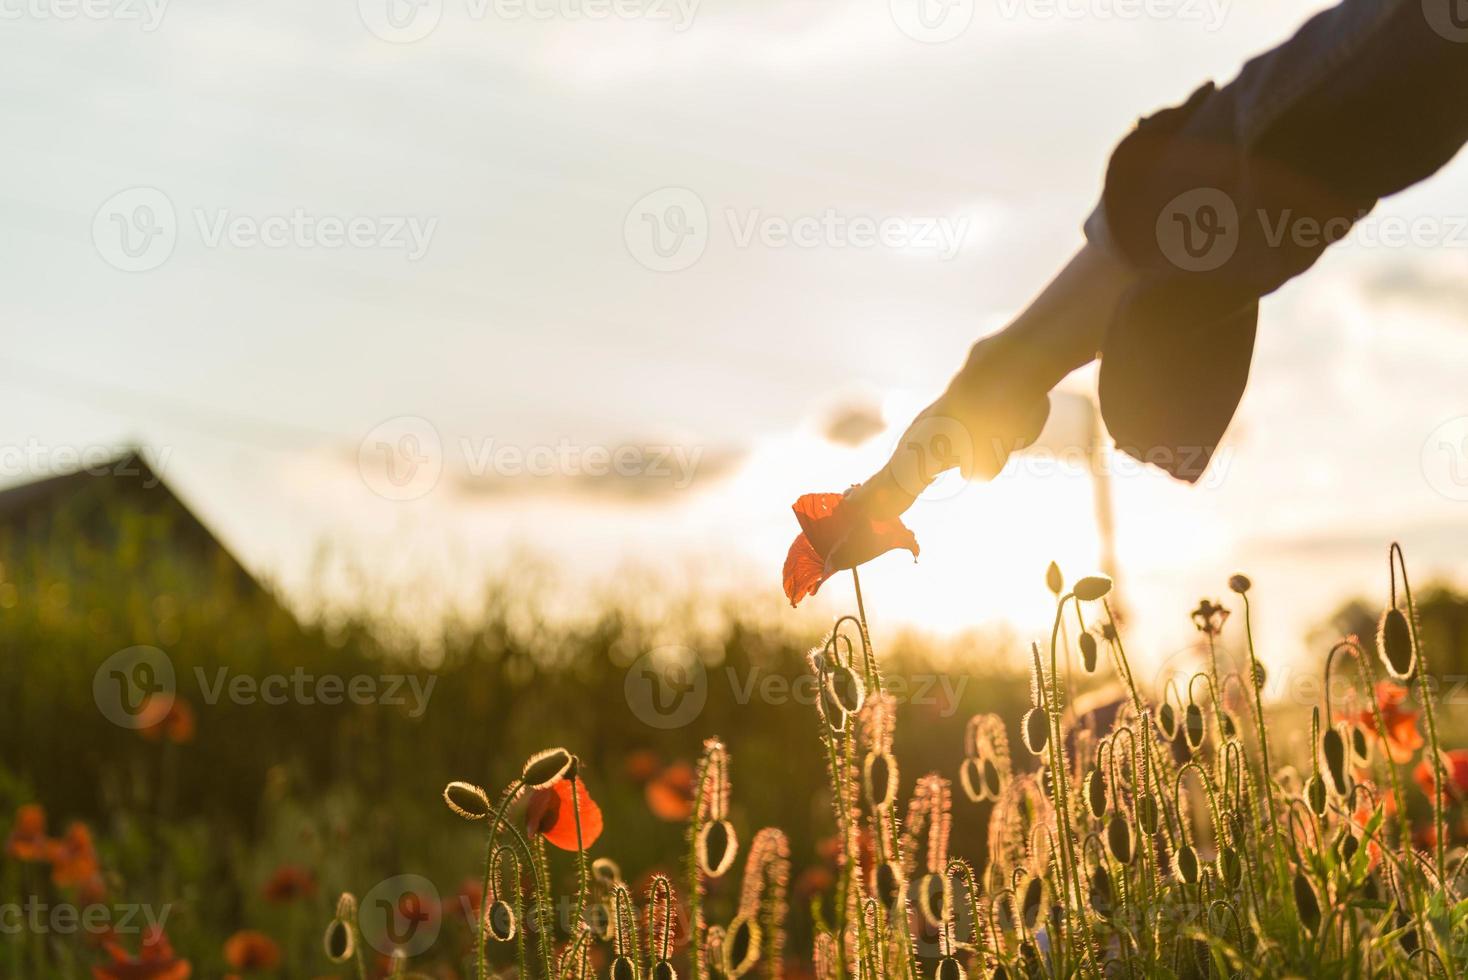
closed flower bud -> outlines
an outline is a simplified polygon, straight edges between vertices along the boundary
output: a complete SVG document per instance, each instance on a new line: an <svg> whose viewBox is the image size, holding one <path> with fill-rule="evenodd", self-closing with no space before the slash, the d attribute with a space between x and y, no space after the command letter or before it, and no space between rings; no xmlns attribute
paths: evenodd
<svg viewBox="0 0 1468 980"><path fill-rule="evenodd" d="M1398 679L1405 680L1412 675L1414 664L1414 654L1410 628L1405 615L1399 609L1391 608L1384 613L1378 632L1378 645L1381 658L1392 675Z"/></svg>
<svg viewBox="0 0 1468 980"><path fill-rule="evenodd" d="M574 758L565 748L552 748L537 753L528 759L522 771L521 781L530 789L540 789L547 788L566 776L573 764Z"/></svg>
<svg viewBox="0 0 1468 980"><path fill-rule="evenodd" d="M515 914L511 906L503 900L496 900L488 905L485 914L485 925L489 936L499 942L507 942L514 938L517 925Z"/></svg>
<svg viewBox="0 0 1468 980"><path fill-rule="evenodd" d="M737 837L731 823L727 820L714 820L705 824L700 830L698 840L698 852L700 868L705 876L712 878L720 877L729 870L733 863L737 852Z"/></svg>
<svg viewBox="0 0 1468 980"><path fill-rule="evenodd" d="M1064 582L1061 571L1056 563L1053 560L1049 565L1046 572L1046 583L1047 587L1054 595L1059 596L1063 589Z"/></svg>
<svg viewBox="0 0 1468 980"><path fill-rule="evenodd" d="M1195 703L1190 701L1184 710L1183 725L1184 736L1189 747L1195 751L1200 748L1205 736L1205 726L1203 714L1200 707Z"/></svg>
<svg viewBox="0 0 1468 980"><path fill-rule="evenodd" d="M1092 816L1098 818L1105 813L1107 804L1105 783L1099 766L1093 766L1087 773L1085 779L1085 787L1087 804Z"/></svg>
<svg viewBox="0 0 1468 980"><path fill-rule="evenodd" d="M447 784L443 793L443 797L447 805L454 813L467 820L480 820L488 816L492 809L487 793L480 787L466 782L456 781Z"/></svg>
<svg viewBox="0 0 1468 980"><path fill-rule="evenodd" d="M1044 752L1048 743L1049 731L1049 719L1045 711L1039 707L1033 707L1024 715L1022 727L1022 739L1026 747L1032 754L1039 755Z"/></svg>
<svg viewBox="0 0 1468 980"><path fill-rule="evenodd" d="M1110 592L1112 585L1110 579L1100 576L1089 576L1082 578L1075 583L1073 593L1077 598L1083 601L1098 601Z"/></svg>
<svg viewBox="0 0 1468 980"><path fill-rule="evenodd" d="M1092 673L1096 670L1098 649L1095 636L1088 632L1082 632L1079 639L1079 645L1082 657L1082 663L1086 673Z"/></svg>
<svg viewBox="0 0 1468 980"><path fill-rule="evenodd" d="M1307 781L1305 787L1306 802L1310 809L1317 817L1324 816L1326 811L1327 795L1327 790L1323 780L1316 774L1312 774Z"/></svg>
<svg viewBox="0 0 1468 980"><path fill-rule="evenodd" d="M1228 583L1230 590L1238 594L1242 595L1248 592L1251 587L1251 582L1249 578L1242 574L1234 574L1229 578Z"/></svg>
<svg viewBox="0 0 1468 980"><path fill-rule="evenodd" d="M1120 864L1129 865L1133 858L1133 839L1130 825L1120 812L1112 816L1108 824L1106 836L1107 847L1113 858Z"/></svg>
<svg viewBox="0 0 1468 980"><path fill-rule="evenodd" d="M1316 892L1303 871L1297 870L1293 880L1293 895L1296 908L1301 923L1310 934L1315 936L1321 924L1321 910Z"/></svg>

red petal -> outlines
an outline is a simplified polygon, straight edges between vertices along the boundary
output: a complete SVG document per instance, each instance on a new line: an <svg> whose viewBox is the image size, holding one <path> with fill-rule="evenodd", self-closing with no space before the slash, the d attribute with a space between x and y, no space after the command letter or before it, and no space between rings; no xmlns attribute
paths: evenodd
<svg viewBox="0 0 1468 980"><path fill-rule="evenodd" d="M878 522L865 521L853 522L850 532L835 548L826 554L825 570L828 575L837 571L855 567L897 548L909 550L915 558L919 553L919 546L912 531L899 520L890 521Z"/></svg>
<svg viewBox="0 0 1468 980"><path fill-rule="evenodd" d="M543 831L546 841L561 849L574 852L578 849L577 838L576 810L573 806L571 794L574 781L579 811L581 845L589 849L599 837L603 829L602 815L598 806L591 798L582 780L562 779L548 789L558 798L554 816Z"/></svg>
<svg viewBox="0 0 1468 980"><path fill-rule="evenodd" d="M846 534L848 521L845 515L838 516L838 510L843 498L843 494L831 493L812 493L802 495L792 507L803 532L817 553L824 559Z"/></svg>
<svg viewBox="0 0 1468 980"><path fill-rule="evenodd" d="M783 581L785 593L794 608L805 597L815 594L826 579L825 562L812 545L806 534L802 533L796 537L789 550L783 569Z"/></svg>

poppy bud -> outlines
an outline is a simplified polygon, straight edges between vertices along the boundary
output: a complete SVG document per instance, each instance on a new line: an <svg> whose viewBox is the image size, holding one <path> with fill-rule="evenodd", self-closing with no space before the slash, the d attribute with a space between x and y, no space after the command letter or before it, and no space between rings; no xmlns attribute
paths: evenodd
<svg viewBox="0 0 1468 980"><path fill-rule="evenodd" d="M1343 736L1337 728L1329 728L1322 734L1321 750L1326 766L1326 771L1330 779L1331 787L1337 795L1343 796L1349 791L1348 774L1346 769L1345 744Z"/></svg>
<svg viewBox="0 0 1468 980"><path fill-rule="evenodd" d="M1242 863L1238 852L1232 846L1224 845L1220 847L1216 862L1219 876L1229 888L1238 888L1242 878Z"/></svg>
<svg viewBox="0 0 1468 980"><path fill-rule="evenodd" d="M1099 818L1106 811L1106 792L1105 785L1100 768L1094 765L1087 773L1085 781L1087 804L1093 817Z"/></svg>
<svg viewBox="0 0 1468 980"><path fill-rule="evenodd" d="M1226 740L1235 738L1237 735L1237 723L1232 714L1225 709L1219 709L1218 717L1223 736Z"/></svg>
<svg viewBox="0 0 1468 980"><path fill-rule="evenodd" d="M485 791L481 787L465 782L455 781L447 784L443 793L443 797L447 805L454 813L467 820L479 820L488 816L493 809Z"/></svg>
<svg viewBox="0 0 1468 980"><path fill-rule="evenodd" d="M1302 924L1311 935L1315 935L1321 924L1321 910L1316 892L1303 871L1297 870L1293 880L1293 895L1296 909Z"/></svg>
<svg viewBox="0 0 1468 980"><path fill-rule="evenodd" d="M726 819L710 821L701 828L698 838L698 851L700 868L705 876L712 878L721 877L732 866L738 849L737 838L732 824Z"/></svg>
<svg viewBox="0 0 1468 980"><path fill-rule="evenodd" d="M1323 780L1321 780L1318 774L1312 774L1306 782L1305 790L1306 802L1310 809L1318 818L1326 813L1327 791Z"/></svg>
<svg viewBox="0 0 1468 980"><path fill-rule="evenodd" d="M1196 850L1190 845L1184 844L1177 852L1174 864L1180 880L1187 884L1197 884L1200 874L1200 863Z"/></svg>
<svg viewBox="0 0 1468 980"><path fill-rule="evenodd" d="M1022 920L1026 928L1032 933L1038 925L1044 897L1044 880L1038 876L1033 876L1029 880L1022 892L1021 911Z"/></svg>
<svg viewBox="0 0 1468 980"><path fill-rule="evenodd" d="M918 909L929 926L935 929L939 929L947 918L951 900L950 884L946 876L928 873L918 883Z"/></svg>
<svg viewBox="0 0 1468 980"><path fill-rule="evenodd" d="M943 958L936 967L935 980L965 980L967 974L957 959L950 955Z"/></svg>
<svg viewBox="0 0 1468 980"><path fill-rule="evenodd" d="M678 980L678 975L676 970L670 961L666 960L660 960L654 965L652 973L652 980Z"/></svg>
<svg viewBox="0 0 1468 980"><path fill-rule="evenodd" d="M1045 578L1047 587L1052 593L1058 597L1063 589L1063 576L1056 562L1051 561L1047 569Z"/></svg>
<svg viewBox="0 0 1468 980"><path fill-rule="evenodd" d="M1024 716L1022 728L1022 736L1025 746L1032 754L1039 755L1044 752L1048 742L1049 730L1049 720L1045 711L1039 707L1033 707Z"/></svg>
<svg viewBox="0 0 1468 980"><path fill-rule="evenodd" d="M507 942L515 937L516 929L516 918L513 910L510 905L502 900L497 900L489 904L485 913L485 924L489 936L499 942Z"/></svg>
<svg viewBox="0 0 1468 980"><path fill-rule="evenodd" d="M901 872L895 864L889 861L878 865L874 874L874 890L880 903L884 908L892 909L902 893L902 879Z"/></svg>
<svg viewBox="0 0 1468 980"><path fill-rule="evenodd" d="M328 926L324 935L323 942L326 955L331 962L341 964L351 959L355 951L355 931L348 922L340 918L335 918Z"/></svg>
<svg viewBox="0 0 1468 980"><path fill-rule="evenodd" d="M1248 592L1251 587L1251 582L1249 578L1242 574L1234 574L1229 578L1228 583L1230 590L1236 593L1242 595Z"/></svg>
<svg viewBox="0 0 1468 980"><path fill-rule="evenodd" d="M1159 707L1157 713L1157 722L1158 728L1165 741L1170 742L1174 740L1177 734L1177 721L1176 712L1170 702L1164 701Z"/></svg>
<svg viewBox="0 0 1468 980"><path fill-rule="evenodd" d="M861 710L865 699L865 688L861 677L850 668L843 665L837 665L826 677L826 684L829 688L832 699L848 714L856 714Z"/></svg>
<svg viewBox="0 0 1468 980"><path fill-rule="evenodd" d="M960 766L959 779L961 787L971 802L982 802L986 797L982 780L981 767L979 760L972 758L966 758Z"/></svg>
<svg viewBox="0 0 1468 980"><path fill-rule="evenodd" d="M1392 675L1398 679L1405 680L1412 675L1415 660L1410 629L1405 615L1394 607L1385 612L1380 624L1378 636L1378 645L1381 658Z"/></svg>
<svg viewBox="0 0 1468 980"><path fill-rule="evenodd" d="M613 962L609 971L609 980L637 980L637 970L633 961L628 956L618 956Z"/></svg>
<svg viewBox="0 0 1468 980"><path fill-rule="evenodd" d="M1110 592L1112 585L1111 579L1100 576L1088 576L1082 578L1075 583L1072 591L1077 598L1083 601L1098 601Z"/></svg>
<svg viewBox="0 0 1468 980"><path fill-rule="evenodd" d="M1098 865L1092 875L1090 881L1089 900L1093 910L1103 917L1109 917L1112 907L1112 884L1109 874L1104 866Z"/></svg>
<svg viewBox="0 0 1468 980"><path fill-rule="evenodd" d="M566 776L574 762L574 758L565 748L552 748L536 753L528 759L522 771L521 782L530 789L540 789L547 788Z"/></svg>
<svg viewBox="0 0 1468 980"><path fill-rule="evenodd" d="M1097 643L1094 635L1088 632L1082 632L1079 639L1079 645L1082 656L1083 667L1087 673L1094 673L1097 666Z"/></svg>
<svg viewBox="0 0 1468 980"><path fill-rule="evenodd" d="M1146 833L1150 835L1156 834L1159 826L1159 808L1155 797L1148 793L1138 797L1135 807L1138 826Z"/></svg>
<svg viewBox="0 0 1468 980"><path fill-rule="evenodd" d="M1337 838L1335 845L1336 855L1340 864L1349 865L1359 849L1359 840L1347 830L1343 830Z"/></svg>
<svg viewBox="0 0 1468 980"><path fill-rule="evenodd" d="M890 806L897 793L898 773L896 762L887 752L874 752L867 755L864 767L864 787L868 802L874 810L882 810Z"/></svg>
<svg viewBox="0 0 1468 980"><path fill-rule="evenodd" d="M1186 741L1190 749L1197 750L1202 744L1205 734L1204 718L1200 707L1195 703L1190 701L1184 710L1183 728Z"/></svg>
<svg viewBox="0 0 1468 980"><path fill-rule="evenodd" d="M1419 946L1418 934L1415 928L1409 928L1414 920L1403 910L1399 908L1395 916L1395 929L1401 930L1397 940L1402 949L1410 955L1414 954Z"/></svg>
<svg viewBox="0 0 1468 980"><path fill-rule="evenodd" d="M997 800L1001 794L1003 786L1000 770L994 761L990 757L986 756L981 759L981 784L989 799Z"/></svg>
<svg viewBox="0 0 1468 980"><path fill-rule="evenodd" d="M1107 847L1113 858L1120 864L1129 865L1133 858L1133 844L1131 827L1121 813L1115 813L1107 825Z"/></svg>
<svg viewBox="0 0 1468 980"><path fill-rule="evenodd" d="M723 945L725 976L738 979L751 971L760 958L761 939L760 927L754 919L741 915L731 924Z"/></svg>
<svg viewBox="0 0 1468 980"><path fill-rule="evenodd" d="M1352 753L1358 762L1364 764L1370 761L1370 744L1363 729L1358 726L1351 726L1351 740Z"/></svg>
<svg viewBox="0 0 1468 980"><path fill-rule="evenodd" d="M610 939L613 931L613 920L611 911L607 904L602 902L593 902L587 906L583 918L593 935L604 941Z"/></svg>
<svg viewBox="0 0 1468 980"><path fill-rule="evenodd" d="M616 862L609 858L603 857L593 860L591 867L592 874L601 882L609 886L622 881L622 874Z"/></svg>

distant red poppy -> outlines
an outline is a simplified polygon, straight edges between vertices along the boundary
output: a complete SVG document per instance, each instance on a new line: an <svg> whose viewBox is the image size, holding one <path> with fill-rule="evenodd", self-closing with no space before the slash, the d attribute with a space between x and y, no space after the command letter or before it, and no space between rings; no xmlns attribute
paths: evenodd
<svg viewBox="0 0 1468 980"><path fill-rule="evenodd" d="M1460 799L1468 794L1468 749L1453 749L1442 754L1442 760L1447 779L1446 793ZM1414 770L1414 778L1425 794L1432 798L1435 782L1433 772L1428 760L1424 759Z"/></svg>
<svg viewBox="0 0 1468 980"><path fill-rule="evenodd" d="M5 850L6 856L15 860L27 862L40 862L49 860L49 844L46 834L46 812L40 804L25 804L17 809L14 823L6 841Z"/></svg>
<svg viewBox="0 0 1468 980"><path fill-rule="evenodd" d="M242 930L231 935L224 943L224 956L231 968L243 972L271 970L278 966L281 960L281 950L277 943L263 932L252 930Z"/></svg>
<svg viewBox="0 0 1468 980"><path fill-rule="evenodd" d="M1375 694L1387 738L1382 747L1392 761L1399 764L1407 762L1425 743L1417 725L1418 712L1401 707L1409 696L1406 689L1390 682L1384 681L1378 683ZM1359 726L1370 736L1380 739L1373 713L1369 710L1364 710L1346 718Z"/></svg>
<svg viewBox="0 0 1468 980"><path fill-rule="evenodd" d="M529 800L526 816L527 831L531 834L542 834L548 842L561 849L569 851L577 851L576 809L572 803L572 779L564 778L547 788L535 790ZM576 778L575 783L580 820L581 845L589 849L603 830L603 819L600 809L590 796L582 780Z"/></svg>
<svg viewBox="0 0 1468 980"><path fill-rule="evenodd" d="M659 755L652 750L642 749L629 753L624 764L625 771L629 778L639 783L644 783L657 775L662 768Z"/></svg>
<svg viewBox="0 0 1468 980"><path fill-rule="evenodd" d="M62 838L50 842L47 855L52 864L52 881L59 887L79 887L93 883L100 876L100 866L91 835L86 825L79 822L72 822Z"/></svg>
<svg viewBox="0 0 1468 980"><path fill-rule="evenodd" d="M193 740L196 730L196 718L193 708L185 699L174 696L166 711L156 721L139 729L139 733L151 742L163 739L175 744L184 744Z"/></svg>
<svg viewBox="0 0 1468 980"><path fill-rule="evenodd" d="M783 569L783 582L786 596L794 607L807 596L814 595L824 582L839 571L855 567L891 550L905 548L917 557L919 547L913 532L898 519L887 521L873 521L855 507L845 504L845 495L833 493L815 493L801 496L792 507L802 530L790 547Z"/></svg>
<svg viewBox="0 0 1468 980"><path fill-rule="evenodd" d="M693 810L695 773L687 762L674 762L646 785L645 794L649 809L658 819L670 822L683 822L689 818Z"/></svg>
<svg viewBox="0 0 1468 980"><path fill-rule="evenodd" d="M112 961L103 965L93 965L92 970L94 980L188 980L192 973L190 962L176 957L165 935L159 927L151 926L144 934L138 955L133 956L115 942L106 943L105 948Z"/></svg>
<svg viewBox="0 0 1468 980"><path fill-rule="evenodd" d="M300 898L313 898L317 892L317 883L313 874L307 870L296 865L286 864L278 867L264 885L262 891L263 895L268 902L280 904Z"/></svg>

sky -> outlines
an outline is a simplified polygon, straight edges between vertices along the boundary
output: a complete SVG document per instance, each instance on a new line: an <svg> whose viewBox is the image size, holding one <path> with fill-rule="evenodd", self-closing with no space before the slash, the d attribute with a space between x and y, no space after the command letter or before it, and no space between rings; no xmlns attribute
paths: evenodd
<svg viewBox="0 0 1468 980"><path fill-rule="evenodd" d="M303 605L351 599L364 580L388 594L434 594L406 604L428 616L438 603L470 603L487 579L542 561L568 583L566 604L638 568L678 588L749 588L779 603L778 570L796 528L788 506L802 492L842 489L873 471L907 419L947 382L971 343L1012 318L1077 248L1111 149L1137 119L1233 72L1324 5L1293 0L822 0L331 0L325 3L107 0L0 0L0 125L8 138L0 164L0 483L18 484L135 443L249 567ZM1192 641L1187 610L1238 570L1254 577L1261 638L1279 659L1302 656L1305 633L1350 595L1384 599L1387 542L1402 539L1418 578L1468 579L1468 335L1459 322L1468 310L1468 164L1459 159L1431 181L1390 200L1310 273L1265 301L1251 385L1212 471L1193 489L1123 464L1110 466L1121 589L1141 646L1162 657ZM1079 467L1020 457L991 485L946 484L910 513L923 556L887 555L862 571L867 607L877 629L1043 628L1050 607L1042 572L1053 557L1072 578L1100 564L1091 477ZM1062 443L1096 381L1087 370L1068 379L1052 439ZM851 603L841 579L789 616L814 628ZM322 573L323 548L356 572Z"/></svg>

